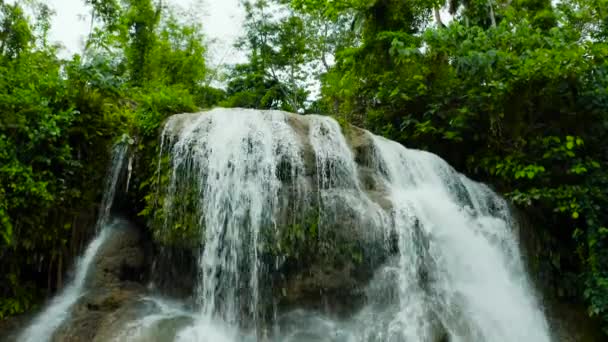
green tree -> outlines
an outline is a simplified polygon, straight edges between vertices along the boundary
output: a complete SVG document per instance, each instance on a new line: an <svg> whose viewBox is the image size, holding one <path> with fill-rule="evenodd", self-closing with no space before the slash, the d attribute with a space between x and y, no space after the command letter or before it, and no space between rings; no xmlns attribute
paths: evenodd
<svg viewBox="0 0 608 342"><path fill-rule="evenodd" d="M277 1L257 0L253 2L247 1L243 3L246 12L245 29L245 35L237 44L237 48L249 51L248 62L244 64L234 66L229 74L227 93L229 98L222 104L232 107L236 106L258 108L270 108L283 109L295 112L302 112L306 110L309 90L312 84L313 75L317 66L313 57L313 48L308 44L313 32L307 24L306 19L296 14L292 9Z"/></svg>
<svg viewBox="0 0 608 342"><path fill-rule="evenodd" d="M0 316L22 312L32 306L44 287L35 284L47 284L46 278L40 279L37 269L43 269L43 274L48 275L48 289L52 289L60 280L64 259L70 252L69 244L71 225L79 210L84 210L96 199L97 193L89 190L101 178L91 171L104 162L105 149L118 124L117 116L103 117L103 109L96 106L90 97L77 93L65 76L64 71L71 68L56 57L56 48L48 45L47 37L51 11L40 3L30 2L29 12L36 15L31 20L19 4L0 6L0 15L3 21L0 37L0 125L0 206L1 237L0 250L1 285L0 290ZM81 100L88 105L79 106Z"/></svg>
<svg viewBox="0 0 608 342"><path fill-rule="evenodd" d="M57 57L58 48L47 43L52 11L42 3L28 0L26 9L18 3L13 5L0 1L0 319L29 310L44 296L61 287L63 274L79 250L80 242L90 235L101 194L107 159L113 142L125 132L139 136L141 153L154 149L158 127L168 115L213 105L223 98L223 92L209 87L204 38L200 24L180 19L174 9L146 0L92 0L84 2L91 7L91 29L82 54L65 61Z"/></svg>

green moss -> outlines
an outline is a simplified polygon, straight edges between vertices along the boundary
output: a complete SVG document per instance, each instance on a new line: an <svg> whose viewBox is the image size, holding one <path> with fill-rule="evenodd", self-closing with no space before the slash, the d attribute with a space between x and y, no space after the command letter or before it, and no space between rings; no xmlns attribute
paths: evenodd
<svg viewBox="0 0 608 342"><path fill-rule="evenodd" d="M155 158L150 158L150 165L155 171L149 175L140 185L140 190L144 190L144 209L138 213L144 218L152 232L154 239L161 245L189 248L196 248L200 245L204 227L200 219L198 207L202 200L194 179L189 171L181 169L176 171L178 176L178 189L172 196L171 203L167 203L172 171L170 166L170 156L163 154L159 164L158 159L160 154L157 149ZM167 207L171 208L171 212L166 212Z"/></svg>
<svg viewBox="0 0 608 342"><path fill-rule="evenodd" d="M335 115L331 117L336 120L340 127L344 136L349 136L354 127L350 121L343 115Z"/></svg>
<svg viewBox="0 0 608 342"><path fill-rule="evenodd" d="M268 242L265 245L269 247L269 251L273 256L278 257L292 258L299 260L310 258L315 248L318 244L319 238L319 214L318 207L315 206L304 210L300 217L292 217L299 214L295 210L291 214L291 223L280 225L276 231L276 236L266 237ZM269 232L273 230L266 230Z"/></svg>

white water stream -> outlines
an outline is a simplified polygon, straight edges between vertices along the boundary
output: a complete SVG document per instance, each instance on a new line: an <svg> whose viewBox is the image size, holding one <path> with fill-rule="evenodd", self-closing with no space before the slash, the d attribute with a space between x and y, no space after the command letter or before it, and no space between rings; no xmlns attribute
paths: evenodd
<svg viewBox="0 0 608 342"><path fill-rule="evenodd" d="M30 325L18 336L17 342L45 342L51 339L55 331L70 315L72 307L85 292L85 282L98 251L107 239L111 233L112 225L110 221L110 211L114 200L116 188L121 170L123 169L127 154L128 144L119 144L115 146L112 156L111 166L106 177L102 201L96 224L96 234L85 250L84 254L77 259L74 270L74 276L69 282L46 306L34 319Z"/></svg>

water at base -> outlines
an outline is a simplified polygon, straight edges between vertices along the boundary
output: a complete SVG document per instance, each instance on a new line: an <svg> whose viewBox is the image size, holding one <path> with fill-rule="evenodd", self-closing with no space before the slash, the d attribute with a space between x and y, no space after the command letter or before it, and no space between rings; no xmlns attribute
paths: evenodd
<svg viewBox="0 0 608 342"><path fill-rule="evenodd" d="M127 155L128 146L124 144L115 145L112 157L111 166L105 181L103 197L96 225L97 234L89 244L84 253L76 262L73 279L49 302L44 310L36 316L32 322L20 335L16 340L20 342L42 342L49 341L58 327L69 317L72 307L85 291L85 281L99 249L111 234L112 226L110 219L110 210L115 196L116 186Z"/></svg>
<svg viewBox="0 0 608 342"><path fill-rule="evenodd" d="M512 342L517 341L550 342L547 322L532 292L524 269L506 202L484 185L476 183L457 173L445 162L433 154L410 149L367 132L374 150L371 166L376 178L383 184L391 208L381 210L364 191L355 158L336 121L326 117L310 115L298 118L307 129L294 124L286 113L233 109L219 109L198 115L176 116L169 120L163 133L161 152L169 154L171 178L165 194L166 229L180 226L176 220L189 214L203 227L201 241L204 246L199 260L200 278L196 304L189 310L157 303L154 311L131 323L115 341L135 341L226 342L247 341L306 342L311 341L344 342ZM377 271L368 286L366 305L347 319L337 319L305 310L277 313L272 327L261 329L257 321L264 288L264 264L259 260L258 248L265 234L276 234L275 216L282 207L297 208L294 202L283 202L279 194L285 187L293 191L296 202L310 200L306 195L313 192L320 209L319 235L326 229L322 222L340 219L344 205L353 209L362 228L395 238L398 251ZM313 184L304 182L307 147L313 154L317 177ZM184 193L199 199L197 208L184 207ZM171 336L155 334L162 326L171 326ZM278 174L288 164L288 177Z"/></svg>

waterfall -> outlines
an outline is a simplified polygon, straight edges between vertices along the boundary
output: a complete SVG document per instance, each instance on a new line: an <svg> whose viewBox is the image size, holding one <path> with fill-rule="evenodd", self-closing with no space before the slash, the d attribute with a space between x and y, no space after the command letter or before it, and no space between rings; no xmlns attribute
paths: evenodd
<svg viewBox="0 0 608 342"><path fill-rule="evenodd" d="M45 309L37 315L29 326L18 337L17 341L30 342L42 342L49 341L58 327L68 319L72 307L85 291L85 281L98 251L111 234L110 212L114 199L117 184L127 156L128 145L123 143L115 145L112 155L111 165L105 180L103 196L95 227L96 234L85 250L84 254L78 258L75 266L73 279L46 305Z"/></svg>
<svg viewBox="0 0 608 342"><path fill-rule="evenodd" d="M428 341L431 335L429 323L436 317L446 329L451 341L549 341L545 319L528 285L520 255L517 250L506 203L486 187L475 183L458 174L442 160L433 154L407 149L398 144L379 137L373 137L387 175L386 179L394 208L395 224L393 228L399 238L399 313L390 324L405 341ZM418 281L421 270L426 274L423 282Z"/></svg>
<svg viewBox="0 0 608 342"><path fill-rule="evenodd" d="M214 115L190 116L185 123L175 119L168 122L163 135L164 145L169 146L171 159L171 178L163 208L166 230L179 226L178 220L193 215L191 221L201 227L200 244L204 245L199 260L200 281L197 290L197 297L201 306L198 324L180 334L179 339L201 341L215 341L219 338L210 331L221 324L234 325L239 323L243 313L255 323L259 312L259 285L261 264L258 253L261 231L273 228L280 184L276 171L281 162L295 163L289 162L298 159L296 138L289 128L282 113L270 112L260 115L242 115L239 111L217 111ZM196 202L195 208L184 206L183 196L185 191L189 191Z"/></svg>
<svg viewBox="0 0 608 342"><path fill-rule="evenodd" d="M157 234L164 237L182 231L195 234L194 245L199 252L196 303L187 314L193 321L176 335L177 341L305 341L477 341L500 342L525 341L550 342L547 323L527 279L507 203L487 187L469 180L433 154L408 148L354 127L348 134L331 118L313 115L297 116L283 112L233 109L216 109L205 113L176 115L169 119L162 132L158 174L168 173L168 182L159 189L158 211L163 224ZM339 253L329 241L339 235L359 239L364 247L351 247L366 256L379 255L373 277L367 286L365 304L349 318L338 318L307 309L278 314L272 302L273 282L271 276L290 255L284 240L286 226L298 228L289 235L296 247L306 243L315 244L320 255ZM310 216L317 222L304 234L300 224ZM131 331L140 331L141 327L130 327ZM169 163L160 163L166 155ZM166 317L166 312L153 317Z"/></svg>
<svg viewBox="0 0 608 342"><path fill-rule="evenodd" d="M104 333L97 334L94 341L211 342L294 342L315 341L338 342L507 342L518 341L551 342L546 317L531 287L520 252L516 226L506 201L486 186L464 177L435 154L411 149L353 126L343 126L329 117L314 115L296 115L283 112L234 109L216 109L203 113L174 115L167 120L161 134L150 227L157 244L185 250L196 258L196 284L190 300L161 297L153 285L139 293L123 308L108 312ZM133 160L127 157L127 146L123 143L115 148L96 227L97 234L77 263L74 278L21 335L18 341L48 341L60 325L69 319L74 305L86 291L85 281L97 254L112 233L110 214L119 178L125 169L128 189ZM338 313L340 304L349 306ZM162 262L178 262L168 257Z"/></svg>

